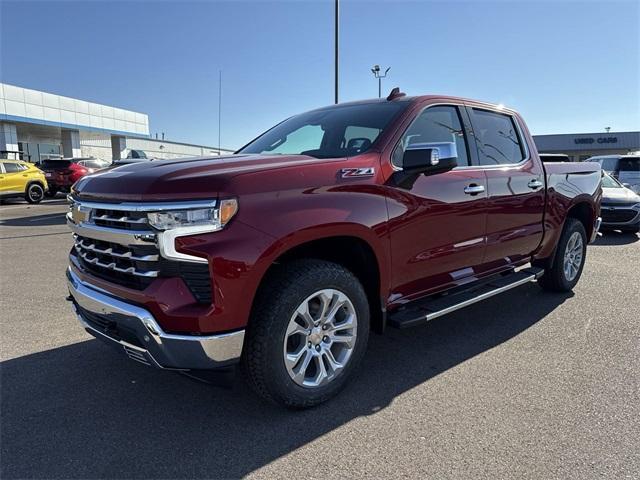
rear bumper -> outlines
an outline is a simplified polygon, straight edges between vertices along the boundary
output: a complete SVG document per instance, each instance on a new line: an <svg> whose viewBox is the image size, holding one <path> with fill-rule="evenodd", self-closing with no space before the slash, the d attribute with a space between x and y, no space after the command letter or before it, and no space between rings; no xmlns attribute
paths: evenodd
<svg viewBox="0 0 640 480"><path fill-rule="evenodd" d="M237 362L241 355L244 339L244 330L207 336L169 334L163 331L150 312L143 308L119 300L82 281L68 268L67 281L71 299L78 319L87 332L97 338L120 348L131 358L147 365L160 368L182 370L220 368Z"/></svg>

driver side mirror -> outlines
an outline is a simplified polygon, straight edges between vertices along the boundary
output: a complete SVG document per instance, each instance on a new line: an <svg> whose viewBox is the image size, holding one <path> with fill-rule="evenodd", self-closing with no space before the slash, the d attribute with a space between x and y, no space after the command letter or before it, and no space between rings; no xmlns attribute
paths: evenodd
<svg viewBox="0 0 640 480"><path fill-rule="evenodd" d="M455 142L430 142L428 143L417 143L409 146L402 156L403 171L407 173L422 173L429 175L445 172L457 167L457 154Z"/></svg>

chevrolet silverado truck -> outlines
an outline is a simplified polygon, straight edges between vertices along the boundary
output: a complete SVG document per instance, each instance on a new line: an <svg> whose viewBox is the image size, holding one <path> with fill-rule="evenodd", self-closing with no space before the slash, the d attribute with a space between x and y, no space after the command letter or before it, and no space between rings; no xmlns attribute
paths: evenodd
<svg viewBox="0 0 640 480"><path fill-rule="evenodd" d="M158 368L196 373L240 364L250 385L267 400L292 408L309 407L330 399L352 378L362 360L370 332L383 333L386 327L406 328L416 326L531 281L550 291L569 291L577 284L585 264L586 246L596 236L600 221L601 171L597 163L542 163L523 119L513 110L483 102L443 96L408 97L395 89L387 98L328 106L288 118L231 155L131 164L81 178L72 189L67 221L74 238L67 275L71 301L82 327L137 362Z"/></svg>

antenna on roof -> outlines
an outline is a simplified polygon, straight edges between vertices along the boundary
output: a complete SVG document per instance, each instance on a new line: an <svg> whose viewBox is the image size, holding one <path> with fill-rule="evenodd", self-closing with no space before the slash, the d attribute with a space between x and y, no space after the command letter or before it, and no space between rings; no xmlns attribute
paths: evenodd
<svg viewBox="0 0 640 480"><path fill-rule="evenodd" d="M400 91L399 87L394 87L388 97L385 100L390 101L406 96L406 94Z"/></svg>

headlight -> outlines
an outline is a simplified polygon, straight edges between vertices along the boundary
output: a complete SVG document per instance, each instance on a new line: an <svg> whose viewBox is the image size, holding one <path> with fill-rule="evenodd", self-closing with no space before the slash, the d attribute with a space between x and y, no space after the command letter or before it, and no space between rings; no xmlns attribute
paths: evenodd
<svg viewBox="0 0 640 480"><path fill-rule="evenodd" d="M238 211L238 203L236 199L226 199L221 201L214 207L154 212L147 214L150 225L159 230L171 230L179 228L192 227L201 227L205 231L216 231L222 229Z"/></svg>

